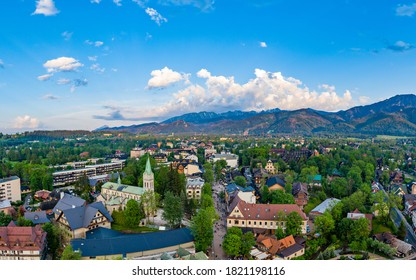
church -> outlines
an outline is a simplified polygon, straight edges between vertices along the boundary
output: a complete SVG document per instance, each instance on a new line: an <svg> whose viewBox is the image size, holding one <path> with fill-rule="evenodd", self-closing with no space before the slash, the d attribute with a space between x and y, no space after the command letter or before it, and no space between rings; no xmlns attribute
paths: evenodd
<svg viewBox="0 0 416 280"><path fill-rule="evenodd" d="M154 192L154 174L152 171L149 158L148 157L146 164L145 170L143 174L143 187L134 186L122 184L119 176L117 183L107 182L102 186L101 193L97 198L97 201L103 202L110 214L115 210L124 210L126 206L128 200L133 199L140 203L140 199L144 192L149 191Z"/></svg>

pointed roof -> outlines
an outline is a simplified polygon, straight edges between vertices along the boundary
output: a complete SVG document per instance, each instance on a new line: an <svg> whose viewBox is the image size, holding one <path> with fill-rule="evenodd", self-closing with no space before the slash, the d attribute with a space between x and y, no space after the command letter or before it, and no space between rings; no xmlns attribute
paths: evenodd
<svg viewBox="0 0 416 280"><path fill-rule="evenodd" d="M150 161L149 156L147 159L145 171L144 173L150 175L154 174L153 173L151 169Z"/></svg>

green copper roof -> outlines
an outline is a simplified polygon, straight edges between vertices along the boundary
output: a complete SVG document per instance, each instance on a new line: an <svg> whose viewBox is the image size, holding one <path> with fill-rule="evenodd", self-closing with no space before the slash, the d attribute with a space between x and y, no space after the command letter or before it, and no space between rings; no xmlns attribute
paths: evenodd
<svg viewBox="0 0 416 280"><path fill-rule="evenodd" d="M153 174L153 172L152 172L149 158L148 156L146 164L145 173L149 175Z"/></svg>

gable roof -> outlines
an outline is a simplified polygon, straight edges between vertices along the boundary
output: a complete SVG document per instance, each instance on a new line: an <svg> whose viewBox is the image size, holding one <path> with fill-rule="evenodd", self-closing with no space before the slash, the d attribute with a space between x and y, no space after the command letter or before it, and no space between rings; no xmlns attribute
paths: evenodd
<svg viewBox="0 0 416 280"><path fill-rule="evenodd" d="M58 202L53 209L53 213L54 211L57 215L61 211L77 207L79 207L85 204L86 202L85 200L78 197L76 197L66 193L63 193L63 196Z"/></svg>
<svg viewBox="0 0 416 280"><path fill-rule="evenodd" d="M244 217L245 219L256 220L276 220L279 212L283 212L287 214L293 212L297 212L301 216L303 220L307 220L305 213L300 209L298 205L294 204L253 204L247 203L243 200L239 200L237 206L240 212ZM234 210L235 207L231 209Z"/></svg>
<svg viewBox="0 0 416 280"><path fill-rule="evenodd" d="M312 208L311 212L315 212L322 213L322 214L327 210L331 210L335 205L341 201L341 200L334 198L327 198L327 199L313 209Z"/></svg>
<svg viewBox="0 0 416 280"><path fill-rule="evenodd" d="M122 234L118 236L105 238L83 239L75 239L71 240L71 244L74 250L80 250L83 257L89 257L113 255L117 255L121 254L124 256L129 253L148 251L170 247L192 242L195 240L191 233L190 229L186 228L175 229L175 230L136 234ZM96 228L90 232L95 232L93 236L97 236L96 233L103 230L103 228ZM106 232L111 231L106 228Z"/></svg>
<svg viewBox="0 0 416 280"><path fill-rule="evenodd" d="M285 187L285 183L282 179L277 176L273 176L269 178L266 182L267 187L272 187L272 186L277 184L283 187Z"/></svg>
<svg viewBox="0 0 416 280"><path fill-rule="evenodd" d="M51 221L47 218L46 211L38 211L36 212L25 212L24 214L24 218L33 222L33 224L41 224L50 222Z"/></svg>
<svg viewBox="0 0 416 280"><path fill-rule="evenodd" d="M142 195L144 192L144 188L136 186L133 186L121 184L110 182L105 182L107 183L103 184L102 188L112 190L121 192L126 193L137 195Z"/></svg>
<svg viewBox="0 0 416 280"><path fill-rule="evenodd" d="M303 250L301 249L305 249L300 245L295 243L295 244L283 250L279 253L279 257L280 256L284 258L292 255L297 252Z"/></svg>
<svg viewBox="0 0 416 280"><path fill-rule="evenodd" d="M293 184L292 189L292 195L295 196L299 194L299 193L303 193L307 195L308 195L307 185L305 183L297 182Z"/></svg>
<svg viewBox="0 0 416 280"><path fill-rule="evenodd" d="M111 222L113 221L112 217L102 203L103 202L96 202L89 205L81 205L83 206L67 209L62 211L68 223L69 227L73 230L80 228L87 228L93 219L95 215L99 212L107 218Z"/></svg>

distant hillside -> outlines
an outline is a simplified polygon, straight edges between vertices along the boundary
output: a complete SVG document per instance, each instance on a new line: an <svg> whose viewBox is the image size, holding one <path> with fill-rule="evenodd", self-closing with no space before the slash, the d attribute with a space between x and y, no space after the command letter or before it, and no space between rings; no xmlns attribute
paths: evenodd
<svg viewBox="0 0 416 280"><path fill-rule="evenodd" d="M212 112L191 113L171 118L160 123L152 123L120 127L97 129L99 131L127 131L132 133L169 134L173 133L178 134L200 133L217 134L232 134L243 135L273 133L305 134L322 133L330 133L345 134L352 133L376 135L378 134L397 135L416 136L416 96L412 94L396 95L396 96L370 105L353 107L347 110L334 113L307 109L291 111L283 111L277 108L272 110L258 112L252 111L247 112L239 111L232 111L220 114Z"/></svg>

